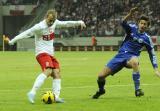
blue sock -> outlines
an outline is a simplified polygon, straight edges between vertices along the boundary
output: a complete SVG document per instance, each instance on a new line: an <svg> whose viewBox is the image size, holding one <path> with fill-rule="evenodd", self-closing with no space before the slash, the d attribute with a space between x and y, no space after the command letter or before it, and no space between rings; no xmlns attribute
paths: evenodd
<svg viewBox="0 0 160 111"><path fill-rule="evenodd" d="M140 76L139 72L133 72L133 75L132 75L134 83L135 89L136 90L140 89Z"/></svg>

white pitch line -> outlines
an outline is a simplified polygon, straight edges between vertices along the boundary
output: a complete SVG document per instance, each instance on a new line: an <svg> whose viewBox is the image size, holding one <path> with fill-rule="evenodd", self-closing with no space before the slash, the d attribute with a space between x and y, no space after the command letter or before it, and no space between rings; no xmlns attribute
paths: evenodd
<svg viewBox="0 0 160 111"><path fill-rule="evenodd" d="M89 88L93 88L98 86L96 85L94 86L69 86L63 87L61 88L74 89L78 89ZM105 87L129 87L135 85L133 84L128 84L124 85L126 84L122 84L120 85L108 85ZM160 86L160 84L141 84L141 86ZM49 88L44 88L47 89L51 89Z"/></svg>
<svg viewBox="0 0 160 111"><path fill-rule="evenodd" d="M88 88L93 88L98 86L96 85L92 86L65 86L61 88L66 89L64 88L69 89L82 89L85 88L83 89ZM129 87L135 85L133 84L121 84L117 85L108 85L105 87ZM15 91L16 90L17 92L17 89L0 89L0 93L4 91L4 92L7 91ZM141 84L141 86L160 86L160 84ZM27 89L21 89L19 90L18 88L18 91L24 91ZM42 88L47 90L48 89L48 90L51 89L51 88Z"/></svg>
<svg viewBox="0 0 160 111"><path fill-rule="evenodd" d="M77 58L79 59L75 58L62 58L59 60L65 60L69 61L67 60L72 61L76 61L74 60L79 61L83 61L81 60L85 61L89 59L86 57L82 57L84 58Z"/></svg>

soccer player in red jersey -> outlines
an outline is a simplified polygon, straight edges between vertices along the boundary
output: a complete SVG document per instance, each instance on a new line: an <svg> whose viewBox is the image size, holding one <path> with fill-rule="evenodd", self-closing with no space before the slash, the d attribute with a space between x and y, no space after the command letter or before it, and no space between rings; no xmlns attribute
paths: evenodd
<svg viewBox="0 0 160 111"><path fill-rule="evenodd" d="M35 46L36 58L42 69L42 73L39 74L34 83L32 88L28 93L27 95L30 102L33 103L34 103L35 96L37 91L42 85L46 79L46 78L50 76L53 77L53 87L52 87L54 95L55 95L55 101L58 102L63 103L64 101L64 100L60 98L61 83L60 68L59 63L55 57L54 56L54 46L53 48L54 36L55 28L68 27L74 27L81 26L81 29L85 28L86 26L84 22L82 20L78 21L59 21L57 18L57 14L56 10L52 9L50 10L48 10L44 19L37 24L34 25L34 26L18 35L14 37L11 41L9 39L8 42L11 46L12 45L18 40L25 38L28 38L34 36L35 38Z"/></svg>

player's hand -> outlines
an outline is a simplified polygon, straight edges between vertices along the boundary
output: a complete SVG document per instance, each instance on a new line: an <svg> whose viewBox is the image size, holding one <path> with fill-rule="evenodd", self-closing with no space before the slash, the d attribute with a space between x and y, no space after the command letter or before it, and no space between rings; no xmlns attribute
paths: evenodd
<svg viewBox="0 0 160 111"><path fill-rule="evenodd" d="M14 45L14 43L12 43L8 37L4 37L3 40L4 38L4 42L10 45Z"/></svg>
<svg viewBox="0 0 160 111"><path fill-rule="evenodd" d="M159 77L160 77L160 73L157 68L156 70L155 68L155 74Z"/></svg>
<svg viewBox="0 0 160 111"><path fill-rule="evenodd" d="M82 20L81 22L81 29L82 31L85 27L86 29L86 26L84 22Z"/></svg>
<svg viewBox="0 0 160 111"><path fill-rule="evenodd" d="M8 37L3 37L4 42L8 44L9 44L10 40Z"/></svg>
<svg viewBox="0 0 160 111"><path fill-rule="evenodd" d="M135 7L130 9L130 14L132 14L137 11L138 11L138 7Z"/></svg>
<svg viewBox="0 0 160 111"><path fill-rule="evenodd" d="M14 43L10 41L9 42L8 44L10 45L14 45Z"/></svg>

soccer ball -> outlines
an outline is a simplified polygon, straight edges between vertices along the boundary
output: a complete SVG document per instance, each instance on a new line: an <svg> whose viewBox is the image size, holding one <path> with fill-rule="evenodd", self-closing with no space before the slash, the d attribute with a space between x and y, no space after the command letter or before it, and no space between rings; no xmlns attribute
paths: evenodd
<svg viewBox="0 0 160 111"><path fill-rule="evenodd" d="M42 96L42 98L41 98L44 103L47 104L52 104L55 100L55 96L52 91L46 91Z"/></svg>

